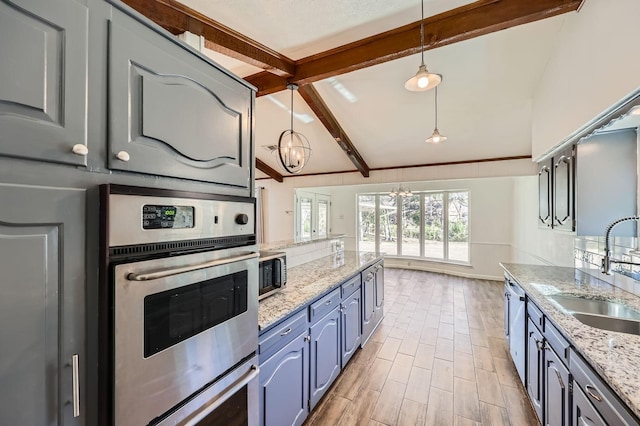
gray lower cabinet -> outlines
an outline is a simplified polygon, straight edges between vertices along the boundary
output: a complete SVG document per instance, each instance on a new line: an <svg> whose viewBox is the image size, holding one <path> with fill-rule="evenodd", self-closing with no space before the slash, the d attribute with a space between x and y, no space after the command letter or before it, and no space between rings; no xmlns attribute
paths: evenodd
<svg viewBox="0 0 640 426"><path fill-rule="evenodd" d="M74 144L86 149L87 139L87 67L88 45L88 8L74 0L39 1L19 0L0 0L0 37L2 48L2 58L0 65L0 155L76 165L86 165L86 156L73 154Z"/></svg>
<svg viewBox="0 0 640 426"><path fill-rule="evenodd" d="M85 424L86 408L86 386L85 315L84 311L85 285L85 191L81 190L18 186L0 184L0 198L3 206L0 212L0 263L2 296L0 300L0 340L3 344L0 353L0 425L60 425Z"/></svg>
<svg viewBox="0 0 640 426"><path fill-rule="evenodd" d="M307 417L308 411L309 389L309 347L307 330L305 331L260 365L260 426L268 426L301 425Z"/></svg>
<svg viewBox="0 0 640 426"><path fill-rule="evenodd" d="M360 346L361 342L361 292L357 289L341 303L341 362L342 368L346 365Z"/></svg>
<svg viewBox="0 0 640 426"><path fill-rule="evenodd" d="M149 30L131 17L114 8L113 15L109 23L109 137L108 166L112 169L175 177L222 184L245 189L250 192L253 172L252 131L254 91L245 84L182 47L177 40Z"/></svg>
<svg viewBox="0 0 640 426"><path fill-rule="evenodd" d="M527 320L527 344L526 381L528 394L539 420L543 421L544 387L544 338L541 333L530 318Z"/></svg>
<svg viewBox="0 0 640 426"><path fill-rule="evenodd" d="M576 382L573 382L573 399L572 416L573 420L572 425L577 426L606 426L607 424L598 413L597 411L589 401L584 393L577 384Z"/></svg>
<svg viewBox="0 0 640 426"><path fill-rule="evenodd" d="M362 346L366 343L373 333L383 317L384 297L384 275L383 262L379 262L363 271L362 274Z"/></svg>
<svg viewBox="0 0 640 426"><path fill-rule="evenodd" d="M545 408L544 425L553 426L566 426L570 425L570 414L571 410L570 399L570 374L568 369L563 363L555 352L550 346L546 345L544 381L545 385Z"/></svg>
<svg viewBox="0 0 640 426"><path fill-rule="evenodd" d="M341 315L340 306L335 306L333 310L309 328L311 338L310 342L311 348L310 364L311 368L310 375L310 394L309 409L312 410L327 391L339 374L341 370L341 337L340 333L341 329L340 325Z"/></svg>

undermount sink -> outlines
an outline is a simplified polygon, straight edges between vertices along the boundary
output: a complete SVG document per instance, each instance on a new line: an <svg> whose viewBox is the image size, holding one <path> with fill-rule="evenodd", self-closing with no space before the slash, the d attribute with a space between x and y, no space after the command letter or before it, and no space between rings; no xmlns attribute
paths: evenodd
<svg viewBox="0 0 640 426"><path fill-rule="evenodd" d="M606 330L626 333L640 335L640 312L637 311L623 304L609 301L562 295L555 295L548 297L561 306L573 316L580 321L589 326Z"/></svg>
<svg viewBox="0 0 640 426"><path fill-rule="evenodd" d="M581 322L592 327L612 331L638 335L640 335L640 321L620 318L597 315L575 312L572 315Z"/></svg>

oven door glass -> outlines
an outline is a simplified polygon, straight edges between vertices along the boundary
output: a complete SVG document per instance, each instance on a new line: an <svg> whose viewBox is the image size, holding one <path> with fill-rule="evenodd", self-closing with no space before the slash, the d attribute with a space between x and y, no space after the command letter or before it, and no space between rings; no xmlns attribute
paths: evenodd
<svg viewBox="0 0 640 426"><path fill-rule="evenodd" d="M248 275L246 270L224 276L146 296L144 300L144 358L148 357L239 315L247 310Z"/></svg>

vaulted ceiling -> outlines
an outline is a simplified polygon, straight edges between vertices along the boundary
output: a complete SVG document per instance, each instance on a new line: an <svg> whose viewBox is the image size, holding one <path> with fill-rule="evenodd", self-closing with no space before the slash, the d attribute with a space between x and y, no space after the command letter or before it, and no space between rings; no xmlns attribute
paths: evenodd
<svg viewBox="0 0 640 426"><path fill-rule="evenodd" d="M257 87L255 136L258 178L286 176L268 146L276 144L280 133L290 126L290 92L285 89L287 82L300 83L300 89L294 95L294 128L309 138L313 151L310 162L301 174L327 173L359 170L365 177L370 170L497 158L524 157L531 155L531 112L533 96L564 20L563 14L577 10L582 0L425 0L425 61L430 71L444 75L438 90L438 129L450 139L438 146L424 143L434 129L434 92L408 92L403 83L416 72L420 61L420 0L302 0L122 0L175 34L188 31L204 37L204 54Z"/></svg>

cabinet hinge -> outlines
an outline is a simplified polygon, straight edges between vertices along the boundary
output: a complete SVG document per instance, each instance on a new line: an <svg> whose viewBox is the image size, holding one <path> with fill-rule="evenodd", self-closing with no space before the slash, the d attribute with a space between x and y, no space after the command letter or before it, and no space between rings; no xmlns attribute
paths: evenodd
<svg viewBox="0 0 640 426"><path fill-rule="evenodd" d="M572 395L573 395L573 383L571 380L568 385L569 394Z"/></svg>

